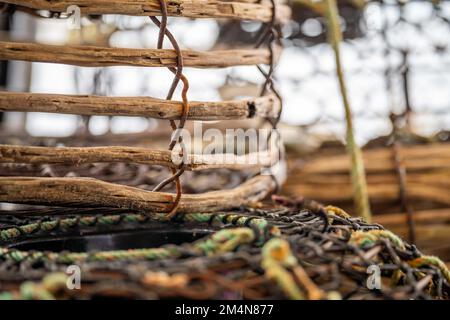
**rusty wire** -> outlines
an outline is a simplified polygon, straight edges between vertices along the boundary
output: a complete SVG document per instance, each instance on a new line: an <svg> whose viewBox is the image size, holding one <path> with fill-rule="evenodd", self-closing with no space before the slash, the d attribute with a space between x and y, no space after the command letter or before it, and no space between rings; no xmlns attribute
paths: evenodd
<svg viewBox="0 0 450 320"><path fill-rule="evenodd" d="M404 248L397 248L389 241L382 239L362 249L348 242L353 231L384 230L380 225L366 223L359 219L335 216L330 220L323 205L305 198L289 199L274 196L274 203L257 208L250 207L240 208L226 213L226 215L239 214L254 218L265 218L271 226L281 229L281 237L288 240L296 257L314 283L322 290L328 293L339 292L343 299L415 299L448 298L450 290L449 284L437 267L411 267L406 262L421 255L414 245L406 244ZM252 299L273 298L282 299L287 297L285 292L266 278L261 266L261 246L253 244L240 246L237 250L222 255L207 257L195 255L187 243L183 258L149 262L136 261L128 262L87 263L82 265L85 282L81 292L65 292L60 298L89 298L112 295L136 298L170 298L179 297L195 299L218 298L241 298ZM0 231L31 222L43 223L55 218L74 217L80 218L80 213L95 215L100 220L114 214L121 216L122 222L128 212L108 208L88 209L75 208L67 209L46 208L23 211L1 212ZM166 35L177 53L177 66L168 68L175 76L166 99L171 99L179 81L183 81L183 106L180 124L170 121L174 134L169 147L173 149L178 142L182 146L183 140L177 134L187 119L189 105L186 94L189 84L182 74L183 64L181 53L174 37L167 29L165 2L161 0L162 19L150 18L159 28L158 49L162 47ZM26 280L38 281L51 271L64 270L64 266L56 264L38 265L1 261L0 266L0 279L12 287ZM149 183L141 173L148 172L146 166L131 166L127 164L115 164L100 167L84 166L78 168L104 179L120 179L124 183ZM272 22L268 24L257 43L257 48L266 43L270 51L270 63L268 72L257 66L265 80L261 95L272 93L280 98L273 82L273 77L275 66L273 44L280 40L280 32L274 24L275 15ZM364 285L367 275L364 268L373 264L379 265L384 279L393 280L397 272L402 274L396 284L379 290L368 290ZM177 287L148 285L144 280L148 270L164 272L170 275L181 274L186 275L187 284ZM158 190L175 181L178 201L182 191L179 178L184 172L182 163L179 169L172 172L172 176L152 189ZM41 174L56 174L42 165L16 169L20 174L27 170ZM118 224L105 231L121 231L147 227L146 223L131 226ZM212 231L234 226L232 221L219 226L202 223L204 227ZM95 226L80 226L79 233L98 231ZM280 113L273 119L266 119L275 130L280 119ZM20 240L39 239L43 234L35 234L29 238L24 235ZM65 235L67 230L53 229L52 235ZM113 175L115 167L125 165L125 170ZM2 240L2 245L15 245L12 241ZM178 226L189 226L188 222L177 221ZM177 198L172 211L176 212ZM272 0L274 12L276 3ZM52 166L52 170L56 170L58 166Z"/></svg>
<svg viewBox="0 0 450 320"><path fill-rule="evenodd" d="M168 68L174 75L174 79L167 95L166 100L171 100L180 80L183 82L182 99L183 100L182 113L178 126L174 120L169 120L174 133L168 149L172 152L177 143L180 143L182 153L186 154L186 149L184 146L181 131L184 127L188 117L189 109L189 105L187 97L187 92L189 88L189 83L187 79L183 74L183 58L181 50L175 38L167 28L167 6L164 0L160 0L160 2L162 17L161 22L155 17L150 17L151 21L160 29L159 33L157 46L158 50L163 48L164 38L167 36L175 51L177 56L177 68L169 67ZM182 194L182 187L179 177L185 172L185 164L184 160L180 165L179 169L171 169L172 173L172 177L167 178L155 187L153 191L158 191L170 183L175 182L176 186L176 197L172 208L167 217L172 218L176 213Z"/></svg>
<svg viewBox="0 0 450 320"><path fill-rule="evenodd" d="M313 212L319 209L330 210L318 203L307 199L291 199L276 197L274 203L267 203L257 208L245 207L226 213L218 213L212 216L222 216L223 224L212 223L212 219L194 224L213 231L234 227L244 215L248 224L251 219L265 219L268 223L264 230L280 229L282 239L288 241L293 254L304 270L302 277L311 282L308 286L298 278L295 282L305 292L305 297L353 299L414 299L449 298L450 284L437 266L415 267L408 262L423 256L415 246L407 243L401 246L385 236L364 245L353 242L355 232L385 232L381 225L366 223L360 219L346 217L344 214L328 215L325 220ZM255 243L239 246L235 251L211 256L199 255L188 242L184 244L182 257L151 261L103 261L82 263L83 277L82 290L57 290L57 298L81 299L111 296L142 299L155 298L222 299L284 299L289 297L281 285L274 285L261 267L263 257L261 244ZM0 257L0 280L7 285L12 295L19 291L17 285L26 280L37 281L47 275L47 283L53 272L64 271L65 263L51 263L37 264L30 260L13 262ZM96 230L101 221L113 221L111 225L102 222L103 228L116 231L133 230L152 227L155 221L145 220L133 224L125 223L130 212L99 211L85 211L85 216L95 215L97 223L89 226L80 224L77 232L87 235ZM34 209L35 216L29 216L30 211L22 213L21 224L34 222L49 223L55 220L73 217L71 209ZM46 233L62 236L70 231L61 224L52 230L45 231L13 240L0 239L3 246L24 243L24 239L30 241L45 239ZM370 290L366 285L368 274L365 270L372 265L379 265L384 282L381 289ZM0 221L0 233L17 225L18 221L11 218ZM191 226L194 221L178 216L176 223L185 228ZM287 272L295 275L298 270L287 268ZM111 219L111 215L119 215L122 219ZM319 297L309 290L319 290ZM267 242L270 238L267 233L263 239Z"/></svg>
<svg viewBox="0 0 450 320"><path fill-rule="evenodd" d="M271 148L270 144L273 132L277 130L278 123L280 122L283 106L282 98L274 84L274 75L276 62L274 48L275 45L282 46L281 40L282 34L280 25L277 22L277 4L275 0L271 0L272 12L271 20L262 29L254 47L257 49L266 44L270 57L269 66L269 70L265 71L262 67L258 65L257 68L260 73L265 79L260 92L260 96L272 93L276 98L280 105L280 107L275 118L267 118L264 120L271 125L271 130L267 138L267 148ZM283 161L286 155L282 153L281 144L281 137L279 132L277 132L277 139L275 143L278 153L278 161ZM280 188L278 181L271 172L271 176L275 182L277 192Z"/></svg>

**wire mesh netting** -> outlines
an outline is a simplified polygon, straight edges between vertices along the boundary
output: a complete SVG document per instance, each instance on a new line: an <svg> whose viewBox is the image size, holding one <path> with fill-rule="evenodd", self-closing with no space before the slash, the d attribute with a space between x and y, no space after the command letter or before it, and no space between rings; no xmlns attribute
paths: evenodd
<svg viewBox="0 0 450 320"><path fill-rule="evenodd" d="M1 278L5 288L11 289L2 296L12 298L95 298L104 297L149 298L236 299L286 299L424 299L449 297L449 272L439 258L422 255L419 251L379 225L368 224L359 219L351 218L344 212L334 207L323 208L319 204L301 199L293 200L277 197L274 204L215 214L190 214L179 216L169 226L162 215L146 215L129 213L106 213L76 210L77 216L72 215L70 209L56 210L35 210L21 213L22 219L2 222L2 238L4 243L16 243L1 250L2 267ZM102 230L135 230L132 234L145 240L158 238L166 244L159 248L126 250L131 238L124 233L113 233L116 251L81 253L87 247L93 250L108 247L88 232ZM76 263L83 269L83 282L80 290L70 290L66 288L67 276L65 266ZM379 266L380 282L368 280L367 269L371 266ZM86 235L82 238L69 241L62 236L81 232ZM76 252L57 252L62 243ZM35 247L52 249L51 253L33 252ZM51 215L46 218L28 217L28 215ZM147 233L137 232L135 228L146 229ZM192 234L203 238L196 241ZM24 277L29 280L19 285ZM213 232L213 236L204 236Z"/></svg>

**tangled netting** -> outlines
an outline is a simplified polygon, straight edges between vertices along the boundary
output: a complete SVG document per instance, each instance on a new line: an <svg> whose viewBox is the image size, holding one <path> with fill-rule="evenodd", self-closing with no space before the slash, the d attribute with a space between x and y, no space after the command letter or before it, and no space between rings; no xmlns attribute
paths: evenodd
<svg viewBox="0 0 450 320"><path fill-rule="evenodd" d="M65 209L53 208L15 211L13 215L1 215L0 290L2 299L77 299L109 297L156 299L167 298L210 299L419 299L448 299L450 291L450 273L445 264L437 257L424 255L414 246L407 243L380 225L367 223L359 218L353 218L339 208L321 205L306 199L288 199L273 195L272 203L258 204L224 213L201 213L177 215L169 223L165 214L122 211L111 211L107 209ZM94 233L116 233L124 231L150 230L158 225L168 229L175 228L205 235L196 240L181 244L165 244L159 247L127 250L74 252L52 252L18 249L16 245L43 239L47 236L88 235ZM81 270L81 289L69 290L67 286L68 276L66 267L77 264ZM381 288L370 286L370 271L377 268L381 277Z"/></svg>

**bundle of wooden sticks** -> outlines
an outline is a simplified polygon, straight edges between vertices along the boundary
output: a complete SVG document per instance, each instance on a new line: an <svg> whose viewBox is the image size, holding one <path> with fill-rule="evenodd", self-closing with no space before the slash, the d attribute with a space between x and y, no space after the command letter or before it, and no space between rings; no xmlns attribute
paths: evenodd
<svg viewBox="0 0 450 320"><path fill-rule="evenodd" d="M168 150L129 147L69 148L2 145L0 162L8 164L66 164L71 165L124 162L167 167L172 171L172 176L164 180L151 192L85 177L59 177L15 176L0 178L0 201L17 203L68 206L129 208L165 212L172 216L178 212L218 211L260 200L273 192L277 185L277 178L269 175L258 175L232 190L191 195L183 194L180 177L185 171L227 168L234 170L256 169L270 166L272 155L268 154L265 162L249 165L245 159L250 155L230 156L236 158L224 163L221 155L190 155L184 150L182 163L174 163L172 155L177 145L183 150L183 141L179 133L184 127L187 120L233 120L260 117L268 119L275 127L280 118L281 102L273 87L272 74L279 43L279 26L288 20L290 9L277 1L173 1L169 2L156 0L114 1L15 1L3 1L14 9L36 14L41 10L57 14L65 14L68 7L76 5L82 15L118 14L123 15L148 16L159 29L157 49L136 49L84 46L62 46L34 43L0 42L0 60L15 60L65 64L88 67L129 66L144 67L166 67L174 74L174 80L165 100L154 98L83 96L2 92L0 96L0 111L43 112L88 116L97 115L143 117L170 120L173 133ZM175 38L166 26L168 16L196 18L221 18L257 21L266 24L254 49L241 49L201 52L181 50ZM209 102L188 102L189 81L183 74L183 67L206 68L219 68L246 65L257 65L266 80L260 97L239 101ZM181 101L173 101L172 97L179 84L183 84ZM168 184L176 184L176 194L160 192ZM171 43L173 49L163 49L164 40ZM259 65L270 65L270 71L266 71ZM162 16L161 22L154 16Z"/></svg>

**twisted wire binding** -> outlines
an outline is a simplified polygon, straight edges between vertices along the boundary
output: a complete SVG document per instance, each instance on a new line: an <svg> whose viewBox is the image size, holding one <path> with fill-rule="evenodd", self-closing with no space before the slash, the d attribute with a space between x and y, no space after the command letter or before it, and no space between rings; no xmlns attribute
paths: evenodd
<svg viewBox="0 0 450 320"><path fill-rule="evenodd" d="M170 120L170 124L172 128L173 132L172 138L168 149L172 152L178 141L181 147L181 152L184 153L183 160L178 170L171 168L172 173L173 175L156 186L153 191L159 191L165 186L175 181L177 194L172 208L167 217L171 218L176 214L182 194L182 189L180 177L185 171L185 163L186 149L183 143L183 139L180 133L184 127L188 117L189 107L187 96L187 92L189 88L189 83L187 79L183 74L183 57L179 46L175 38L167 28L167 8L165 0L160 0L160 2L162 17L161 22L155 17L150 17L151 21L160 29L158 39L157 48L162 50L165 36L168 37L177 55L177 69L171 67L167 68L175 75L170 89L165 100L171 100L180 80L183 82L182 98L183 100L182 115L178 125L176 124L174 120Z"/></svg>
<svg viewBox="0 0 450 320"><path fill-rule="evenodd" d="M281 31L280 26L276 24L277 18L277 5L276 0L270 0L272 7L272 16L270 22L265 25L262 29L254 48L258 49L266 43L270 55L269 70L265 71L261 66L257 65L257 68L261 75L264 77L265 81L260 92L260 97L270 93L274 94L280 106L277 112L276 118L265 118L265 121L269 123L272 129L267 137L267 148L269 149L272 147L271 142L273 132L277 132L277 137L275 143L278 153L278 161L284 161L286 157L282 150L280 133L277 130L277 126L280 121L283 108L282 98L278 91L274 85L273 77L275 69L275 60L274 45L282 46L281 39ZM279 181L274 175L271 168L268 169L276 185L276 189L275 194L280 188Z"/></svg>

